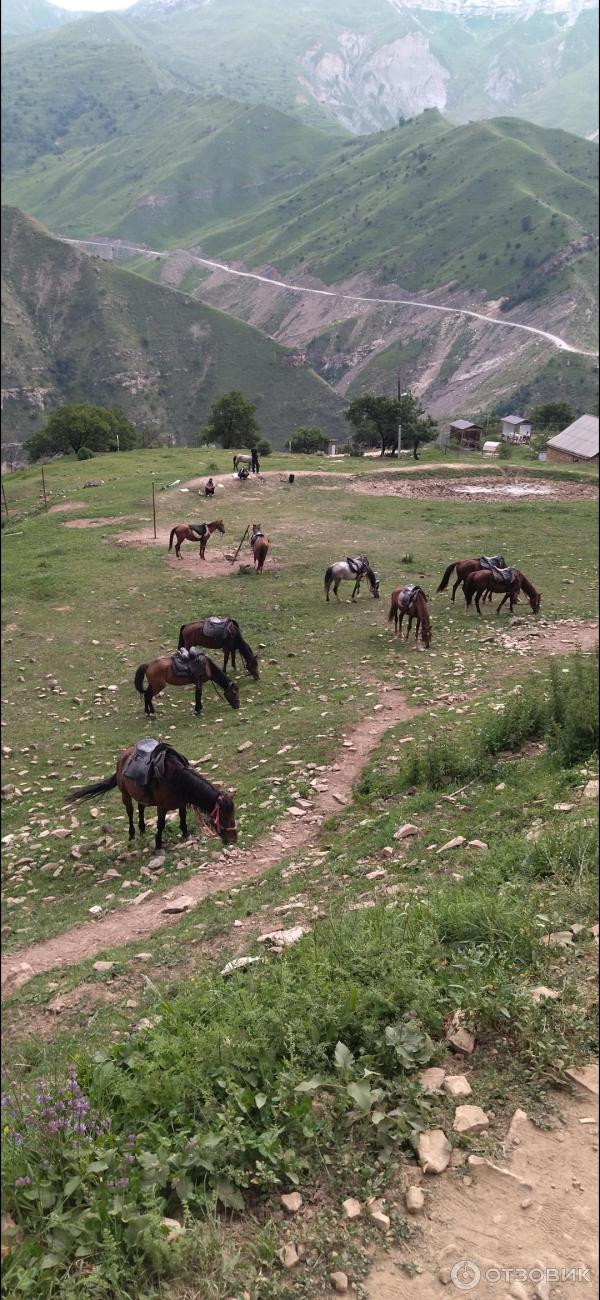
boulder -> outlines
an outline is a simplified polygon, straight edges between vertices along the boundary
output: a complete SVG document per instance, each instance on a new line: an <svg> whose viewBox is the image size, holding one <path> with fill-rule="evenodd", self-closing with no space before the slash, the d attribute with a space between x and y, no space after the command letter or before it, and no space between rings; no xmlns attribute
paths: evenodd
<svg viewBox="0 0 600 1300"><path fill-rule="evenodd" d="M419 1075L419 1082L422 1089L425 1093L431 1093L440 1092L444 1084L445 1076L445 1070L437 1067L432 1067L422 1071Z"/></svg>
<svg viewBox="0 0 600 1300"><path fill-rule="evenodd" d="M472 1090L467 1078L463 1075L457 1075L453 1076L447 1076L444 1081L444 1090L452 1097L465 1097L471 1095Z"/></svg>
<svg viewBox="0 0 600 1300"><path fill-rule="evenodd" d="M465 1055L470 1055L474 1051L476 1043L475 1035L464 1026L464 1013L460 1010L456 1010L453 1015L446 1036L448 1043L458 1052Z"/></svg>
<svg viewBox="0 0 600 1300"><path fill-rule="evenodd" d="M451 1154L451 1146L442 1129L435 1129L420 1133L417 1148L418 1161L425 1174L440 1174L446 1169L449 1163Z"/></svg>
<svg viewBox="0 0 600 1300"><path fill-rule="evenodd" d="M489 1126L489 1120L487 1115L479 1106L467 1105L458 1106L456 1110L453 1126L454 1131L462 1135L467 1134L476 1134L485 1131Z"/></svg>

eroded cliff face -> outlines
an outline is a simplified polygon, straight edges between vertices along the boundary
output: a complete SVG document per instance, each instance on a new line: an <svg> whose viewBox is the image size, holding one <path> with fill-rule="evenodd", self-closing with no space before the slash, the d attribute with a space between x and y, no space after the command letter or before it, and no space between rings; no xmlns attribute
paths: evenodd
<svg viewBox="0 0 600 1300"><path fill-rule="evenodd" d="M325 104L345 126L356 133L367 133L394 124L401 118L411 117L428 108L444 109L447 101L447 90L450 74L432 52L428 37L420 32L410 33L388 44L375 49L367 36L347 31L339 34L337 50L323 52L321 46L315 46L307 52L302 61L303 71L302 84L319 102Z"/></svg>

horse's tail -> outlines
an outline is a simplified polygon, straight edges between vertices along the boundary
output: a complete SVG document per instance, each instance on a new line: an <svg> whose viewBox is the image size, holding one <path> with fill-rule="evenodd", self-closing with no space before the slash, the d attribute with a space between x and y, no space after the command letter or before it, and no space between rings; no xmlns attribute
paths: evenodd
<svg viewBox="0 0 600 1300"><path fill-rule="evenodd" d="M237 455L236 453L233 457L233 463L234 471L237 467Z"/></svg>
<svg viewBox="0 0 600 1300"><path fill-rule="evenodd" d="M147 663L143 663L137 668L134 679L134 685L136 690L141 694L143 694L143 681L148 665Z"/></svg>
<svg viewBox="0 0 600 1300"><path fill-rule="evenodd" d="M471 606L475 590L474 579L474 575L470 574L466 579L463 585L463 591L465 598L467 609Z"/></svg>
<svg viewBox="0 0 600 1300"><path fill-rule="evenodd" d="M388 623L394 620L396 612L396 604L395 593L392 593L390 608L388 616Z"/></svg>
<svg viewBox="0 0 600 1300"><path fill-rule="evenodd" d="M268 551L268 543L264 541L260 540L255 547L254 553L257 564L257 570L260 574L263 571L264 565Z"/></svg>
<svg viewBox="0 0 600 1300"><path fill-rule="evenodd" d="M180 649L185 646L184 635L183 637L184 630L187 625L181 625L179 630L179 634L177 648ZM136 685L137 683L137 673L136 675Z"/></svg>
<svg viewBox="0 0 600 1300"><path fill-rule="evenodd" d="M169 548L168 546L169 551L172 549L173 543L174 538L176 534L176 527L174 527L171 531L169 541Z"/></svg>
<svg viewBox="0 0 600 1300"><path fill-rule="evenodd" d="M329 566L325 573L324 582L324 586L326 590L333 580L333 566Z"/></svg>
<svg viewBox="0 0 600 1300"><path fill-rule="evenodd" d="M117 786L117 775L116 772L109 777L105 779L91 784L85 787L74 790L66 796L66 802L68 803L101 795L113 789Z"/></svg>
<svg viewBox="0 0 600 1300"><path fill-rule="evenodd" d="M445 590L448 584L451 575L454 569L456 568L457 562L454 562L449 565L445 571L439 586L438 585L437 592Z"/></svg>

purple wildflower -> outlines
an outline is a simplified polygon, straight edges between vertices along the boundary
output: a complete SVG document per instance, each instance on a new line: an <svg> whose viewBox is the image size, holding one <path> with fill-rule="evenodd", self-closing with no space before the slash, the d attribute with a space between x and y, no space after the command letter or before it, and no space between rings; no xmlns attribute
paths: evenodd
<svg viewBox="0 0 600 1300"><path fill-rule="evenodd" d="M18 1177L15 1181L15 1187L18 1188L29 1186L32 1184L32 1179L28 1176L24 1176L22 1177Z"/></svg>

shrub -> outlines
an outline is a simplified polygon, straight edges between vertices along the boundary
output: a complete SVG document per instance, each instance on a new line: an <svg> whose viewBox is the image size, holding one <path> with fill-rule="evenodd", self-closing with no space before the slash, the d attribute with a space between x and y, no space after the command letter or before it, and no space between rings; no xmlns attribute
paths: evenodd
<svg viewBox="0 0 600 1300"><path fill-rule="evenodd" d="M81 447L77 453L77 460L84 461L90 459L94 457L94 452L86 447Z"/></svg>
<svg viewBox="0 0 600 1300"><path fill-rule="evenodd" d="M299 427L292 435L290 441L291 451L296 454L300 453L311 454L326 451L328 447L328 438L323 434L321 430L315 427Z"/></svg>
<svg viewBox="0 0 600 1300"><path fill-rule="evenodd" d="M256 447L259 457L268 457L272 452L272 445L266 438L259 438L257 442Z"/></svg>

